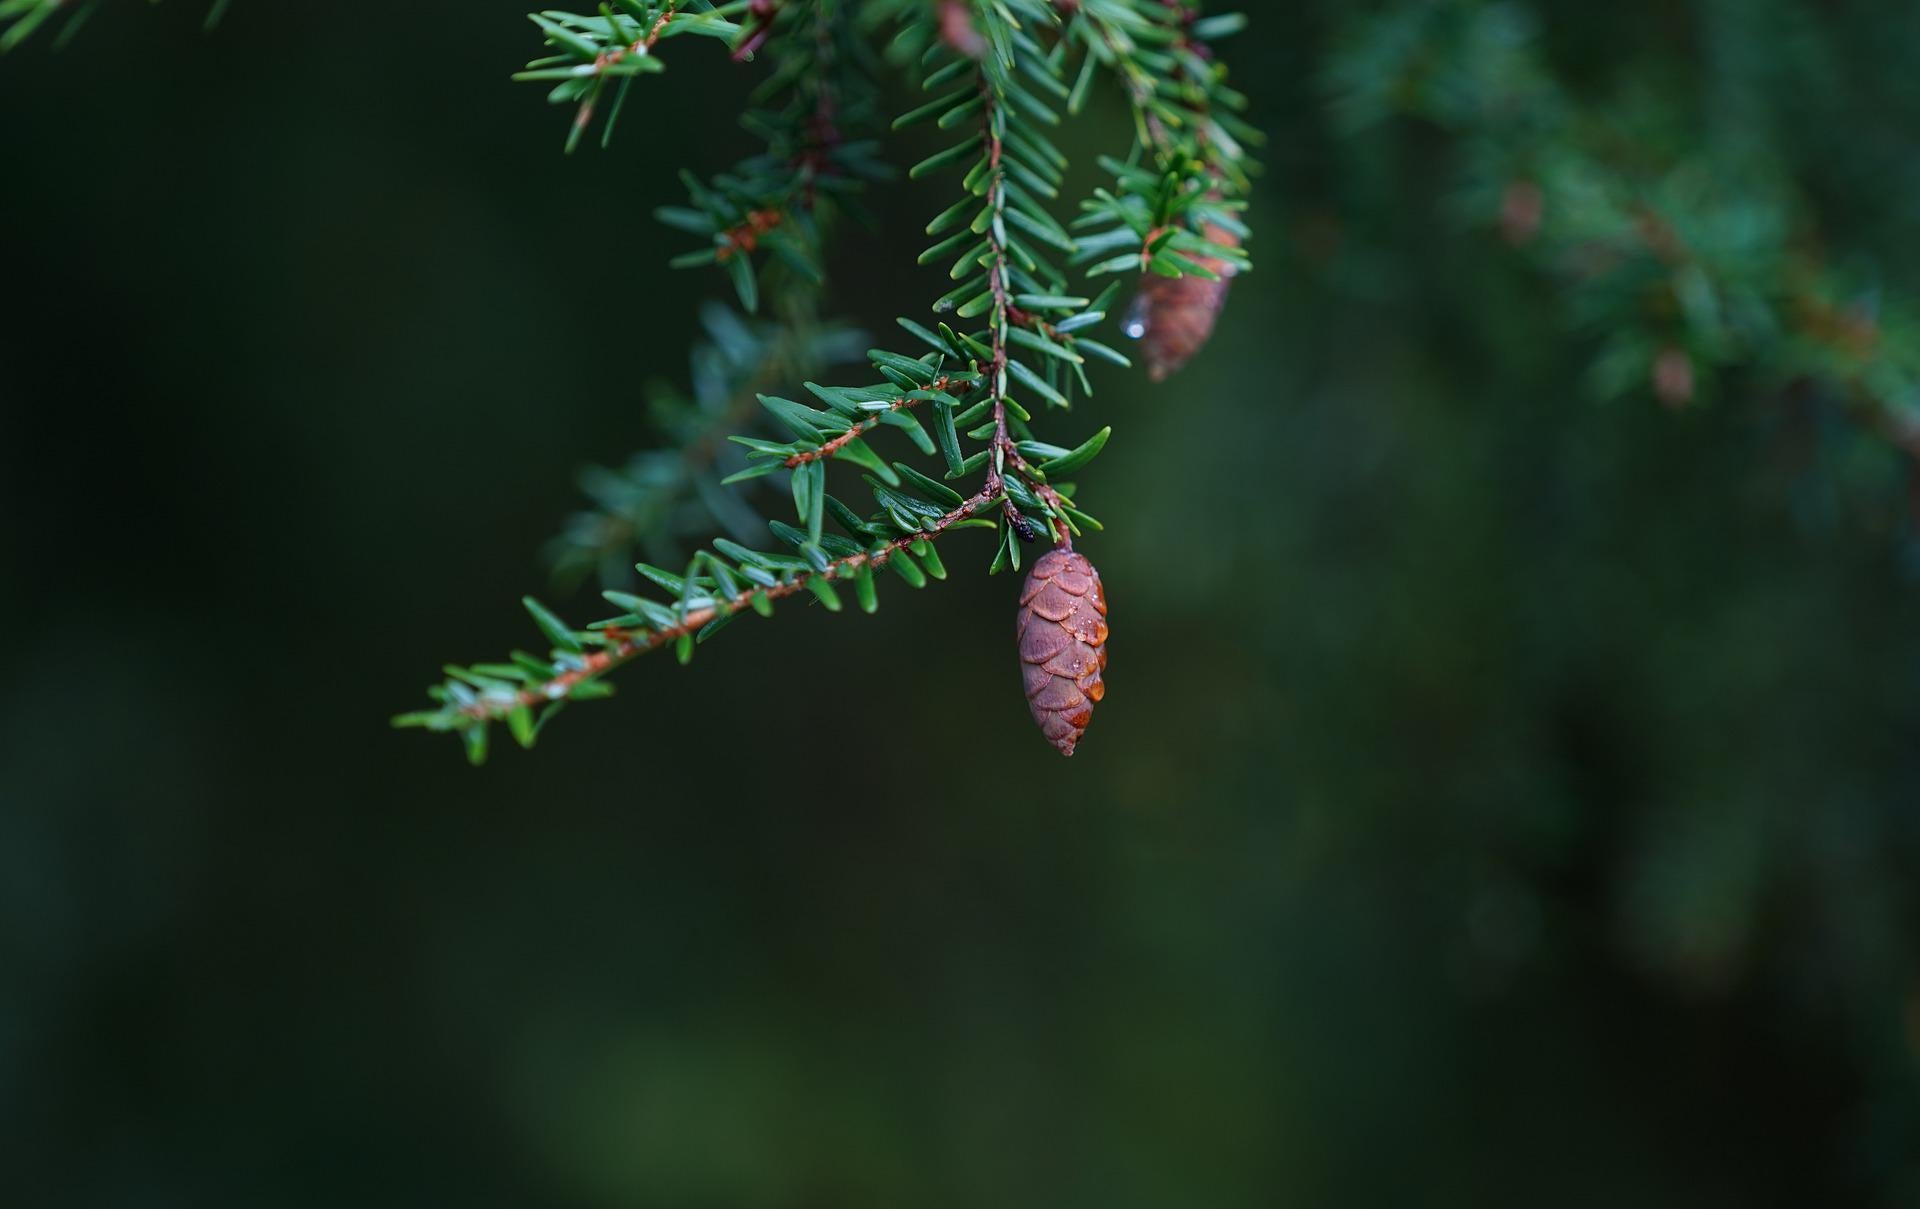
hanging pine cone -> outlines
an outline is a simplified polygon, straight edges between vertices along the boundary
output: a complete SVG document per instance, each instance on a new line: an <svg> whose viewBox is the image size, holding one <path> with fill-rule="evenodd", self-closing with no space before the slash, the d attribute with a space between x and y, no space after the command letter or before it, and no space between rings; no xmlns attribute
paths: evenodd
<svg viewBox="0 0 1920 1209"><path fill-rule="evenodd" d="M1107 608L1098 572L1087 558L1070 550L1056 548L1041 556L1032 566L1022 590L1017 630L1024 686L1033 718L1047 739L1066 756L1072 755L1091 718L1094 705L1104 697L1102 673L1107 663Z"/></svg>
<svg viewBox="0 0 1920 1209"><path fill-rule="evenodd" d="M1192 258L1219 276L1218 281L1191 274L1179 277L1146 274L1123 322L1126 334L1141 341L1151 381L1160 382L1185 365L1209 340L1227 297L1233 267L1217 258L1198 256ZM1210 223L1201 232L1209 242L1229 248L1240 246L1237 234Z"/></svg>

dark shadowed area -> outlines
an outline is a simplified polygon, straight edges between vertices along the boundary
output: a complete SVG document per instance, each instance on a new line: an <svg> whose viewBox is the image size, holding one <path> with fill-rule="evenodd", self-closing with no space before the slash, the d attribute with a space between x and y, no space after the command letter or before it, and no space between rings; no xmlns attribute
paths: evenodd
<svg viewBox="0 0 1920 1209"><path fill-rule="evenodd" d="M1254 28L1224 47L1268 132L1252 253L1210 349L1163 387L1116 372L1053 433L1067 444L1110 422L1114 441L1081 479L1113 619L1108 699L1070 762L1033 732L1013 652L1014 581L984 575L991 535L961 532L941 545L952 580L916 594L893 582L877 617L797 606L733 627L687 667L649 657L520 751L470 769L452 739L388 729L444 664L534 644L522 593L592 616L591 593L555 589L538 552L577 503L576 473L653 441L641 388L684 375L700 302L729 294L719 276L664 267L687 242L648 215L750 147L732 121L755 76L693 38L636 95L610 151L560 155L567 115L506 78L538 45L515 4L236 2L211 34L192 0L109 5L63 50L43 36L0 60L0 634L0 1199L12 1206L1096 1207L1241 1206L1902 1206L1920 1203L1920 598L1904 468L1858 467L1796 386L1728 372L1676 407L1645 386L1596 400L1591 367L1608 334L1464 203L1448 134L1415 119L1350 130L1331 114L1328 58L1375 6L1252 4ZM1576 94L1599 105L1636 80L1681 138L1759 137L1810 200L1834 255L1859 259L1889 297L1920 299L1914 198L1920 23L1906 4L1540 4L1542 49ZM832 305L877 330L940 292L938 270L909 270L948 181L875 191L878 225L838 244ZM1125 138L1125 111L1111 96L1066 144L1087 156ZM1737 77L1764 120L1700 120Z"/></svg>

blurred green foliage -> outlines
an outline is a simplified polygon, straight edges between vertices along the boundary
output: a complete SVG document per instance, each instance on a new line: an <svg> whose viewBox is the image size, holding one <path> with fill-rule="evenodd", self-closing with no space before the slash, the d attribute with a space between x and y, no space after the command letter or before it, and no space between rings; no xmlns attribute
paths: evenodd
<svg viewBox="0 0 1920 1209"><path fill-rule="evenodd" d="M1920 997L1913 870L1920 855L1920 668L1903 465L1861 456L1847 397L1734 365L1684 407L1660 407L1650 386L1595 401L1591 368L1608 344L1556 265L1499 237L1470 140L1425 115L1348 123L1338 56L1414 6L1271 6L1232 51L1271 141L1253 225L1267 234L1208 354L1162 389L1116 383L1087 407L1112 426L1099 559L1115 613L1111 696L1073 762L1033 742L1017 686L1007 582L956 571L991 552L954 538L954 581L865 619L806 610L718 646L689 674L662 660L631 672L622 708L580 714L537 755L474 772L383 722L416 691L422 652L492 649L587 463L619 460L651 434L641 382L679 374L697 330L689 277L566 273L565 233L679 200L674 166L721 167L749 79L722 60L677 73L671 110L629 110L612 153L559 158L550 115L503 79L526 49L518 10L426 1L383 9L377 34L323 6L239 4L210 38L183 6L105 12L59 55L31 45L0 63L6 323L0 326L0 608L14 641L0 697L0 1174L9 1205L1207 1205L1906 1206L1920 1199ZM1825 259L1895 302L1920 296L1912 211L1920 19L1907 5L1536 4L1533 44L1574 103L1618 107L1637 90L1661 143L1736 152L1789 188ZM876 192L877 229L833 265L837 308L883 323L931 193ZM826 740L793 734L751 683L767 674L803 686ZM754 769L811 749L819 775L771 780ZM608 316L629 316L632 357L608 359Z"/></svg>

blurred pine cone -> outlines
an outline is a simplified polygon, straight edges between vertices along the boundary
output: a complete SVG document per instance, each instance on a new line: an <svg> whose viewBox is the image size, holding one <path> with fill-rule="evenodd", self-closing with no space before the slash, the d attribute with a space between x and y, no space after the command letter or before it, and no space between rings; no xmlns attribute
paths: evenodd
<svg viewBox="0 0 1920 1209"><path fill-rule="evenodd" d="M1181 368L1208 342L1227 298L1233 267L1217 258L1197 256L1193 259L1220 276L1214 281L1192 273L1177 278L1146 273L1124 320L1125 334L1141 341L1151 381L1160 382ZM1239 247L1238 235L1209 223L1202 233L1209 242L1226 247Z"/></svg>
<svg viewBox="0 0 1920 1209"><path fill-rule="evenodd" d="M1102 673L1107 663L1107 608L1098 572L1087 558L1072 551L1056 548L1041 556L1032 566L1022 590L1017 631L1024 686L1033 718L1047 739L1066 756L1072 755L1091 718L1094 705L1104 697Z"/></svg>

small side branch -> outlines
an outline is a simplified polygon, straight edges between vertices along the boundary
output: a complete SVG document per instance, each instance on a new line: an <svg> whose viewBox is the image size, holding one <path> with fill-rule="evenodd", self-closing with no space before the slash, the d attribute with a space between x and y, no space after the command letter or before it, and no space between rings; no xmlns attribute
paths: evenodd
<svg viewBox="0 0 1920 1209"><path fill-rule="evenodd" d="M745 589L715 604L686 612L675 624L633 633L610 627L600 632L607 645L578 657L578 666L510 695L484 694L459 710L459 715L475 723L505 720L516 711L566 700L580 687L648 653L690 638L714 621L755 606L757 597L771 602L810 590L816 581L828 582L848 578L865 568L880 569L913 545L939 538L961 523L996 505L998 497L983 489L916 533L903 535L869 550L834 560L821 571L800 573L775 585Z"/></svg>
<svg viewBox="0 0 1920 1209"><path fill-rule="evenodd" d="M925 400L917 397L901 396L891 401L888 406L855 424L845 432L826 441L817 448L802 450L787 457L783 464L790 469L796 469L809 463L830 458L856 440L882 423L885 416L891 413L909 410ZM946 392L954 382L950 376L942 375L924 389L933 392Z"/></svg>

